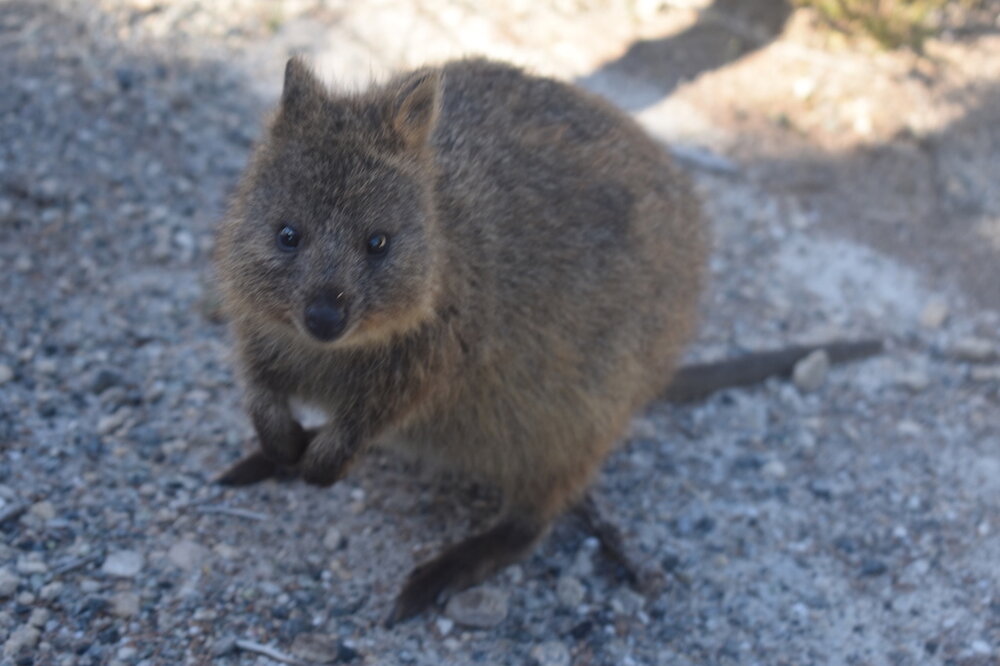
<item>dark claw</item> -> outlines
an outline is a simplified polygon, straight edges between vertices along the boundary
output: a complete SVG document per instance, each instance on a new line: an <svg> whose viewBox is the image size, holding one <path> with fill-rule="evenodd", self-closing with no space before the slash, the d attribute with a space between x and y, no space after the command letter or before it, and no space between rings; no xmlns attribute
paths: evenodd
<svg viewBox="0 0 1000 666"><path fill-rule="evenodd" d="M398 596L391 612L385 623L386 628L414 617L436 603L443 593L450 588L457 572L452 568L453 562L436 559L416 567L409 575L402 591Z"/></svg>
<svg viewBox="0 0 1000 666"><path fill-rule="evenodd" d="M585 530L598 539L603 555L616 565L626 582L637 590L656 587L655 572L644 571L638 560L628 545L618 526L614 523L592 492L588 492L574 510L575 515L583 524Z"/></svg>
<svg viewBox="0 0 1000 666"><path fill-rule="evenodd" d="M240 460L216 478L213 482L220 485L234 487L252 485L271 478L282 480L292 479L298 475L294 467L275 462L266 455L263 450L259 450ZM310 428L304 430L306 441L311 441L318 432L319 428Z"/></svg>
<svg viewBox="0 0 1000 666"><path fill-rule="evenodd" d="M236 463L216 478L213 482L220 485L234 487L252 485L271 478L284 479L294 477L294 472L290 469L275 462L266 457L263 452L257 451L245 457Z"/></svg>
<svg viewBox="0 0 1000 666"><path fill-rule="evenodd" d="M300 468L301 477L306 483L321 487L328 487L340 480L345 476L349 466L347 460L339 460L333 464L315 465L307 465Z"/></svg>

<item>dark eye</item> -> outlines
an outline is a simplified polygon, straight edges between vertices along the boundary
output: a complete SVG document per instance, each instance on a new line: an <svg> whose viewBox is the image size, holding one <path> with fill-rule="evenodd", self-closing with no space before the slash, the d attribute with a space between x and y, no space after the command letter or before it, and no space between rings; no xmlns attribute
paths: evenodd
<svg viewBox="0 0 1000 666"><path fill-rule="evenodd" d="M369 255L382 255L388 250L389 244L389 236L385 233L379 232L371 235L366 242L366 248Z"/></svg>
<svg viewBox="0 0 1000 666"><path fill-rule="evenodd" d="M298 231L291 226L285 225L279 229L276 238L277 245L281 250L290 252L295 250L300 243L301 237Z"/></svg>

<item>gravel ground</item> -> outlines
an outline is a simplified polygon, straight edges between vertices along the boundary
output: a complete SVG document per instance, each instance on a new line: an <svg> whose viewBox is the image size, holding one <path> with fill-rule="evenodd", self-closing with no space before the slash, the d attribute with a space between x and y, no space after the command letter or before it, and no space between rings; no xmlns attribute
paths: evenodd
<svg viewBox="0 0 1000 666"><path fill-rule="evenodd" d="M749 18L696 14L704 2L462 4L444 1L385 3L20 0L0 5L0 298L0 658L3 664L272 664L281 653L304 662L387 664L1000 664L1000 313L1000 137L1000 106L987 104L1000 88L1000 41L988 30L935 46L948 57L933 70L904 56L827 50L798 11L777 40ZM816 391L781 382L722 394L691 408L653 404L606 466L597 487L646 567L664 574L663 589L641 596L619 581L580 527L565 519L533 555L442 612L387 630L380 625L409 566L488 518L496 500L488 492L376 455L329 491L274 480L245 490L219 490L208 481L253 446L211 291L212 231L279 84L285 56L292 50L311 54L327 75L349 86L388 70L467 51L487 52L586 83L631 109L690 166L709 206L717 243L702 333L690 356L701 359L835 336L881 336L889 346L883 357L820 374ZM730 55L657 88L608 63L633 43L694 25L742 40ZM903 112L844 100L869 79L880 82L875 100L911 94ZM815 63L812 84L781 64L788 53ZM883 188L867 187L858 170L873 163Z"/></svg>

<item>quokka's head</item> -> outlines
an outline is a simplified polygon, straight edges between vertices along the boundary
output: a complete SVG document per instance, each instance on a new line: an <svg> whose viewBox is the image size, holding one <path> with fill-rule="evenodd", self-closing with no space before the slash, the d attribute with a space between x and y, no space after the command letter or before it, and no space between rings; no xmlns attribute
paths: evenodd
<svg viewBox="0 0 1000 666"><path fill-rule="evenodd" d="M322 345L347 346L385 338L418 325L432 313L438 275L433 187L435 174L429 141L440 111L440 74L430 70L415 72L362 94L338 95L327 89L301 60L292 58L287 65L281 103L252 158L219 234L216 255L225 303L233 316L263 326L274 326Z"/></svg>

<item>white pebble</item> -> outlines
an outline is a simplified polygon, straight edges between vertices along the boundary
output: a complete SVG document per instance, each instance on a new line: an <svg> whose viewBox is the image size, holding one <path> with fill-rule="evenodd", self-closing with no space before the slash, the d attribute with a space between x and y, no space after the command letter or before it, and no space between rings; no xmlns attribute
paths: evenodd
<svg viewBox="0 0 1000 666"><path fill-rule="evenodd" d="M15 656L23 650L33 648L38 642L40 637L40 633L36 628L29 625L22 625L12 633L4 645L3 654L7 657Z"/></svg>
<svg viewBox="0 0 1000 666"><path fill-rule="evenodd" d="M957 341L952 348L952 352L958 359L970 362L985 362L996 358L998 351L993 342L982 338L968 337Z"/></svg>
<svg viewBox="0 0 1000 666"><path fill-rule="evenodd" d="M10 569L5 567L0 570L0 599L11 597L15 594L20 581L20 578Z"/></svg>
<svg viewBox="0 0 1000 666"><path fill-rule="evenodd" d="M586 591L582 583L576 577L570 576L563 576L559 578L557 585L557 596L561 605L566 608L571 609L575 609L583 602Z"/></svg>
<svg viewBox="0 0 1000 666"><path fill-rule="evenodd" d="M144 562L143 556L138 552L130 550L122 550L111 553L105 560L102 566L102 571L109 575L126 578L130 578L135 576L139 573L143 566Z"/></svg>
<svg viewBox="0 0 1000 666"><path fill-rule="evenodd" d="M185 539L171 546L167 555L169 561L180 569L187 570L191 570L199 567L206 558L208 553L207 549L201 545L193 541Z"/></svg>
<svg viewBox="0 0 1000 666"><path fill-rule="evenodd" d="M554 640L542 643L535 646L531 649L530 655L537 666L569 666L571 659L569 651L563 643Z"/></svg>
<svg viewBox="0 0 1000 666"><path fill-rule="evenodd" d="M793 381L801 392L811 392L816 390L823 384L830 365L829 358L825 350L817 350L796 363L793 372Z"/></svg>
<svg viewBox="0 0 1000 666"><path fill-rule="evenodd" d="M762 467L762 473L766 476L777 479L784 479L787 475L787 467L781 460L771 460Z"/></svg>
<svg viewBox="0 0 1000 666"><path fill-rule="evenodd" d="M44 608L34 608L31 612L28 622L31 626L38 628L42 628L48 620L50 616L50 614L48 610Z"/></svg>
<svg viewBox="0 0 1000 666"><path fill-rule="evenodd" d="M949 309L948 305L945 301L938 299L927 302L920 315L920 322L923 327L930 329L938 329L944 324L949 314Z"/></svg>
<svg viewBox="0 0 1000 666"><path fill-rule="evenodd" d="M139 595L133 592L119 592L114 595L111 600L111 610L112 614L118 617L127 618L132 617L138 614L140 610L140 600Z"/></svg>
<svg viewBox="0 0 1000 666"><path fill-rule="evenodd" d="M506 593L494 587L481 586L466 590L455 595L448 601L445 611L447 615L457 623L467 626L483 628L490 628L498 625L506 618L508 611L508 597Z"/></svg>
<svg viewBox="0 0 1000 666"><path fill-rule="evenodd" d="M439 634L443 637L447 636L450 633L454 626L454 621L446 617L439 617L436 621L436 626Z"/></svg>
<svg viewBox="0 0 1000 666"><path fill-rule="evenodd" d="M970 373L970 377L973 381L983 383L996 382L1000 382L1000 365L995 365L991 366L980 366L972 368Z"/></svg>
<svg viewBox="0 0 1000 666"><path fill-rule="evenodd" d="M335 550L339 548L343 540L341 532L338 528L332 526L327 529L323 539L323 546L330 550Z"/></svg>
<svg viewBox="0 0 1000 666"><path fill-rule="evenodd" d="M56 514L54 505L48 501L41 501L34 504L29 510L30 514L44 521L52 520Z"/></svg>
<svg viewBox="0 0 1000 666"><path fill-rule="evenodd" d="M48 565L36 555L22 556L17 560L16 568L19 573L26 575L47 573L48 569Z"/></svg>

